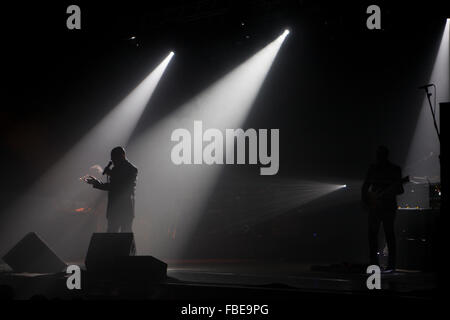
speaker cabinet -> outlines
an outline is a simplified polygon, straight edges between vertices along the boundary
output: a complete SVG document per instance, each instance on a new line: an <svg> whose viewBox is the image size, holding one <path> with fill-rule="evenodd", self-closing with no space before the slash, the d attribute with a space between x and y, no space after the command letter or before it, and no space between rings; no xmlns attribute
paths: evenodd
<svg viewBox="0 0 450 320"><path fill-rule="evenodd" d="M135 245L133 233L94 233L91 238L91 239L85 261L86 268L90 272L106 272L111 271L118 259L121 258L135 255Z"/></svg>
<svg viewBox="0 0 450 320"><path fill-rule="evenodd" d="M46 273L55 273L64 271L66 265L64 261L60 259L36 233L30 232L12 248L2 259L12 268L14 272Z"/></svg>
<svg viewBox="0 0 450 320"><path fill-rule="evenodd" d="M131 283L146 282L158 282L166 279L167 268L167 264L151 256L135 256L135 249L134 238L132 233L94 233L91 239L85 263L89 274L90 281L112 281L116 283L131 282Z"/></svg>
<svg viewBox="0 0 450 320"><path fill-rule="evenodd" d="M157 282L162 281L166 279L167 269L167 264L163 262L152 256L131 256L127 257L119 258L117 262L114 267L116 278L120 280L137 281Z"/></svg>

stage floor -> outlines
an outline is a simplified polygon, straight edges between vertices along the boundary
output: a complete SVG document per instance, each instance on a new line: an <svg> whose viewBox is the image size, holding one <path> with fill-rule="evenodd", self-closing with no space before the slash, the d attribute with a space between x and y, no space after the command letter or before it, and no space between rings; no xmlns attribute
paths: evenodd
<svg viewBox="0 0 450 320"><path fill-rule="evenodd" d="M219 288L246 288L252 290L276 290L288 293L316 293L339 294L358 293L365 294L369 292L366 285L367 275L363 266L347 265L312 265L303 263L287 262L269 262L245 260L238 260L199 259L195 260L168 261L167 281L159 285L175 290L182 289L188 296L182 298L189 298L189 293L190 288L212 287ZM434 273L403 270L397 270L394 272L381 275L382 292L401 297L431 298L436 287L436 278ZM33 295L40 294L41 286L47 289L42 289L42 294L52 297L57 297L65 291L60 288L53 293L47 288L64 287L64 274L55 275L47 274L12 273L7 265L0 264L0 285L5 284L14 288L16 299L28 299ZM163 289L155 298L160 299L179 297L176 295L166 296Z"/></svg>
<svg viewBox="0 0 450 320"><path fill-rule="evenodd" d="M284 262L263 262L236 260L198 260L196 261L182 261L169 263L168 273L169 281L180 281L194 283L202 283L222 285L256 286L267 287L292 288L311 291L346 292L368 292L366 281L369 275L365 273L365 266L345 265L314 265L302 263ZM381 288L393 293L406 294L417 294L422 295L436 289L436 279L433 273L399 269L392 273L382 273L381 278Z"/></svg>

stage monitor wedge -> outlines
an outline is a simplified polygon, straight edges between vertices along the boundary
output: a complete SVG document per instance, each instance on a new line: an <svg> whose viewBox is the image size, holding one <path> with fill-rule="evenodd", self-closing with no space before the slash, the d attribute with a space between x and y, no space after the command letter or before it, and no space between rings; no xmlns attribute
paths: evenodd
<svg viewBox="0 0 450 320"><path fill-rule="evenodd" d="M2 259L12 268L14 272L45 273L56 273L64 271L67 266L65 262L57 256L49 246L34 232L30 232L13 247Z"/></svg>

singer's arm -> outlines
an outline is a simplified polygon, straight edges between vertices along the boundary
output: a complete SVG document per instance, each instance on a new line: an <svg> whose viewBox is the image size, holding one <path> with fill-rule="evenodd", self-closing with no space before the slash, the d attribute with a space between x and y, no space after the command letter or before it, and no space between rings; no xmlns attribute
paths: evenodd
<svg viewBox="0 0 450 320"><path fill-rule="evenodd" d="M102 190L109 191L110 189L110 184L109 182L107 183L100 182L98 183L93 184L93 188L99 189Z"/></svg>
<svg viewBox="0 0 450 320"><path fill-rule="evenodd" d="M105 183L100 181L94 177L90 176L86 181L87 183L92 185L93 187L94 188L107 191L110 190L110 184L109 182Z"/></svg>

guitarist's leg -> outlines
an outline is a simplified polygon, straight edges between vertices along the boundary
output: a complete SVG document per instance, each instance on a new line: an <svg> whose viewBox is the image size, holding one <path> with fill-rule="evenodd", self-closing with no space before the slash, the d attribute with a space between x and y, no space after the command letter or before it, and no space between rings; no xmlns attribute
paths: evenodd
<svg viewBox="0 0 450 320"><path fill-rule="evenodd" d="M368 232L369 248L370 264L373 265L378 265L378 253L377 255L378 249L378 234L380 226L381 221L380 220L377 216L375 212L369 212L368 219Z"/></svg>
<svg viewBox="0 0 450 320"><path fill-rule="evenodd" d="M388 214L388 216L384 219L383 220L383 228L385 232L385 235L389 253L388 260L388 269L395 269L396 257L397 252L396 251L396 246L395 231L394 226L395 216L395 212Z"/></svg>

